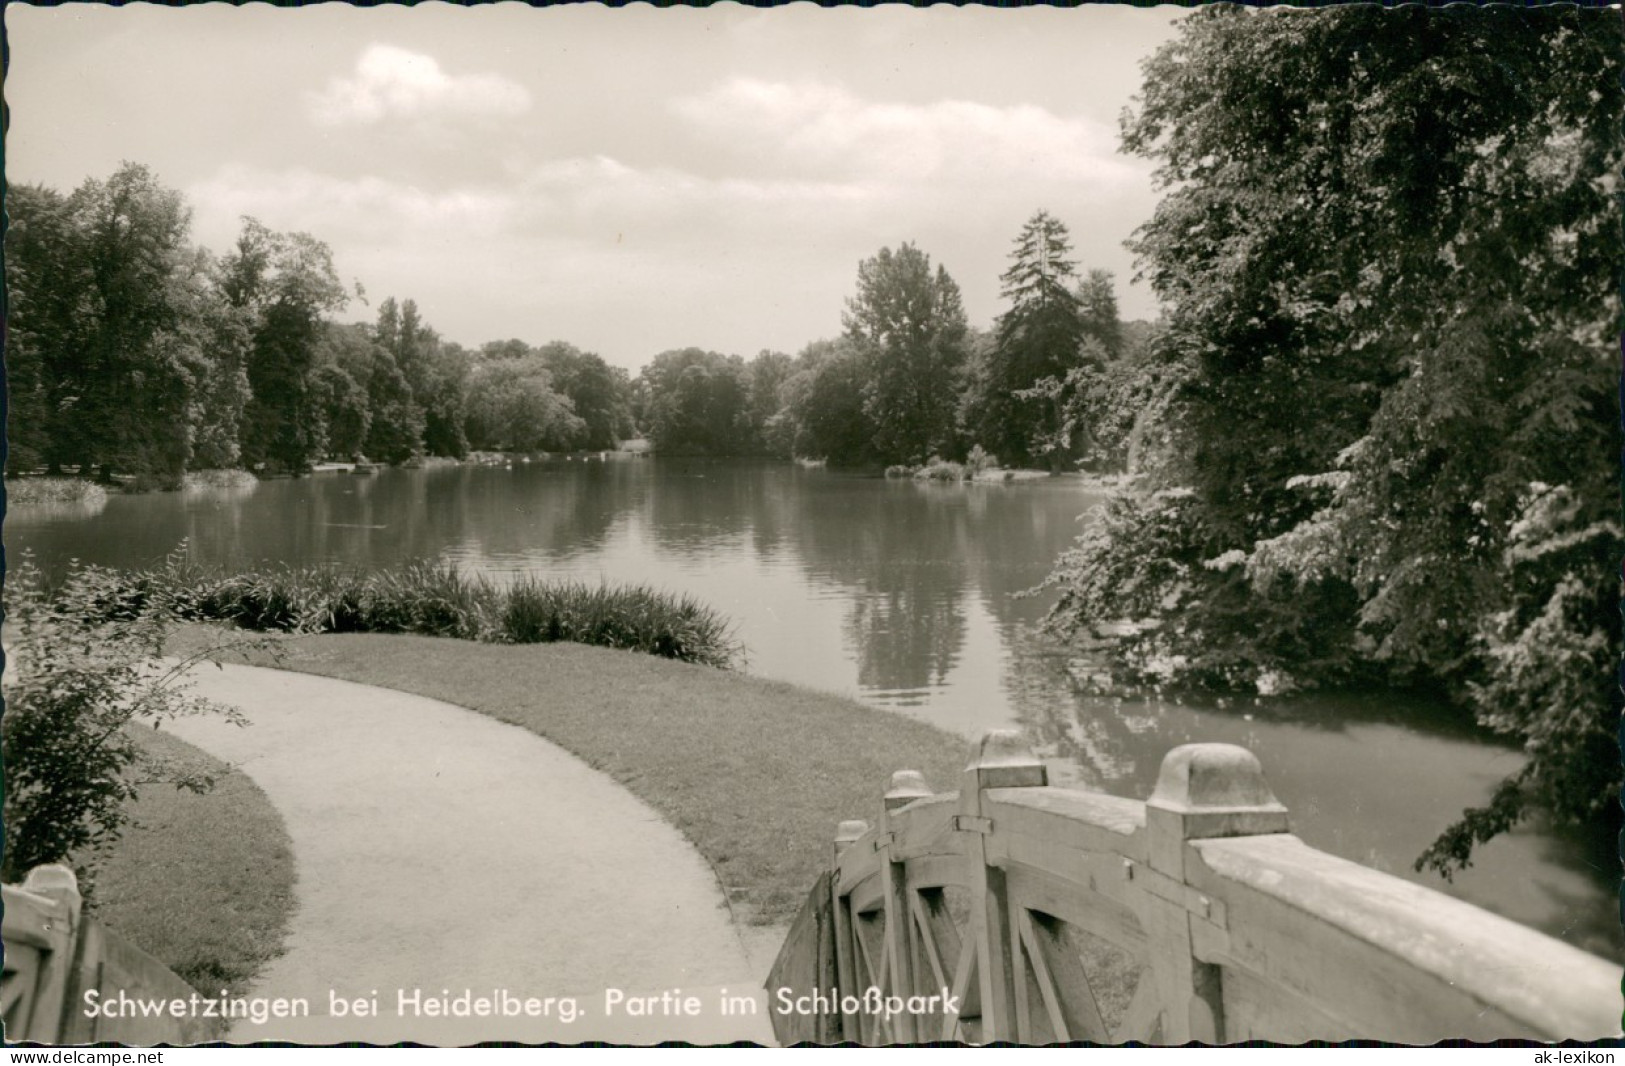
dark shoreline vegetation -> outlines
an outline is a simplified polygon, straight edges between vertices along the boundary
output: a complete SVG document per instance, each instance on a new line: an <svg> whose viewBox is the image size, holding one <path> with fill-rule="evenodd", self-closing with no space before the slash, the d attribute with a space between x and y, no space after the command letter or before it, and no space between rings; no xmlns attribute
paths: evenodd
<svg viewBox="0 0 1625 1066"><path fill-rule="evenodd" d="M153 608L167 612L178 621L227 623L247 630L310 633L410 633L500 644L572 642L633 651L727 670L742 663L745 648L733 637L733 623L688 595L675 595L647 586L548 581L526 575L503 587L479 575L468 576L449 565L420 562L369 572L336 566L291 567L230 573L194 566L176 552L164 565L146 570L114 573L95 605L101 623L136 617Z"/></svg>

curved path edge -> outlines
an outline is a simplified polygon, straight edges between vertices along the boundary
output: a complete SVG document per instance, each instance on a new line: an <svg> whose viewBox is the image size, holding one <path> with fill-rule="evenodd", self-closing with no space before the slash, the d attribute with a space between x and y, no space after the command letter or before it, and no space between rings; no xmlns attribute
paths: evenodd
<svg viewBox="0 0 1625 1066"><path fill-rule="evenodd" d="M247 666L207 664L193 671L194 693L242 709L250 724L241 728L209 715L165 724L176 736L238 766L262 788L287 823L295 857L298 901L281 956L268 964L247 995L273 1012L279 1001L297 1016L235 1021L229 1041L349 1042L459 1045L486 1041L772 1043L766 999L711 868L676 829L613 780L540 736L451 704L393 690L305 674Z"/></svg>

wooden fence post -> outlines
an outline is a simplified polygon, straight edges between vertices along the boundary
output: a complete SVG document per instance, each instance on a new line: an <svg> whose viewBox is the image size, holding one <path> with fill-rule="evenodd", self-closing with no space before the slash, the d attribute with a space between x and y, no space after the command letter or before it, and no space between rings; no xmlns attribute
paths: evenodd
<svg viewBox="0 0 1625 1066"><path fill-rule="evenodd" d="M1127 868L1130 875L1142 882L1144 911L1142 915L1150 946L1151 978L1157 982L1162 1011L1162 1044L1225 1043L1219 967L1199 962L1192 945L1202 937L1224 936L1226 927L1221 903L1202 896L1189 885L1185 867L1189 840L1288 832L1287 811L1271 792L1257 758L1244 748L1227 744L1206 743L1177 746L1164 757L1155 791L1146 803L1147 869Z"/></svg>
<svg viewBox="0 0 1625 1066"><path fill-rule="evenodd" d="M982 1043L1016 1039L1016 961L1012 950L1009 905L1004 869L990 865L987 843L994 826L985 813L984 790L1011 787L1041 787L1047 785L1047 770L1017 730L989 730L971 745L970 759L962 778L955 828L965 835L971 905L970 941L978 980Z"/></svg>
<svg viewBox="0 0 1625 1066"><path fill-rule="evenodd" d="M910 935L913 923L909 903L905 863L893 859L894 838L891 812L931 793L920 773L911 769L893 773L888 791L884 794L875 848L880 862L886 930L886 952L890 992L905 999L915 993L913 967L915 938ZM915 1018L905 1011L893 1017L893 1034L897 1042L913 1043L919 1040Z"/></svg>
<svg viewBox="0 0 1625 1066"><path fill-rule="evenodd" d="M847 820L840 823L833 842L830 883L838 987L835 991L838 1006L848 994L858 995L855 959L856 953L855 932L847 898L842 896L840 889L842 854L870 828L864 820ZM840 1014L841 1040L862 1043L862 1037L858 1015L842 1010Z"/></svg>

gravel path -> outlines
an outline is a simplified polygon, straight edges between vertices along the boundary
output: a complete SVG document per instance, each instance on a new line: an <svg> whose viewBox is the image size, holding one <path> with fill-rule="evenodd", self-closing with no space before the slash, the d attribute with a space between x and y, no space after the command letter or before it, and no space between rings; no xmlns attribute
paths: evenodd
<svg viewBox="0 0 1625 1066"><path fill-rule="evenodd" d="M309 1016L235 1023L231 1041L474 1043L484 1041L771 1042L765 997L709 866L675 829L612 780L534 734L452 705L404 693L290 672L231 665L198 669L196 693L242 708L252 724L242 729L212 718L184 719L166 727L179 737L241 767L264 790L286 821L296 857L299 900L282 956L270 963L249 995L305 1001ZM755 1003L724 1011L723 993ZM356 1003L378 1016L357 1016Z"/></svg>

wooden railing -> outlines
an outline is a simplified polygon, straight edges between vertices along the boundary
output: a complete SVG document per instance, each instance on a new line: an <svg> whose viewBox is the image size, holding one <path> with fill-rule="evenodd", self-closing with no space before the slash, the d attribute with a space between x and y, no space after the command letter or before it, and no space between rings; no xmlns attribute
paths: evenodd
<svg viewBox="0 0 1625 1066"><path fill-rule="evenodd" d="M1369 1039L1421 1045L1447 1039L1598 1039L1620 1033L1620 966L1421 886L1312 849L1288 832L1288 819L1251 752L1226 744L1185 744L1166 755L1154 793L1146 803L1048 786L1046 769L1015 732L994 731L975 743L958 792L934 796L917 772L895 773L875 824L842 822L831 861L793 926L766 985L776 1034L785 1043L964 1041L1208 1043Z"/></svg>
<svg viewBox="0 0 1625 1066"><path fill-rule="evenodd" d="M108 1042L142 1045L199 1043L220 1038L222 1026L189 1007L197 992L166 967L85 914L75 875L65 866L51 864L32 869L22 886L0 886L4 912L0 927L4 945L3 975L0 979L0 1009L6 1043L74 1044ZM121 993L128 1000L152 1003L186 1001L188 1009L147 1014L134 1010L101 1010Z"/></svg>

